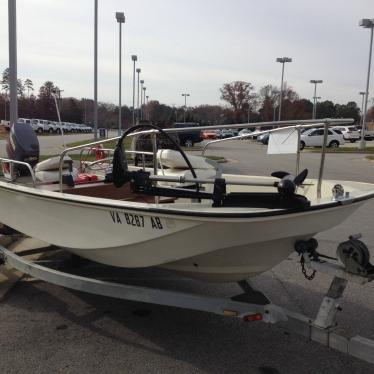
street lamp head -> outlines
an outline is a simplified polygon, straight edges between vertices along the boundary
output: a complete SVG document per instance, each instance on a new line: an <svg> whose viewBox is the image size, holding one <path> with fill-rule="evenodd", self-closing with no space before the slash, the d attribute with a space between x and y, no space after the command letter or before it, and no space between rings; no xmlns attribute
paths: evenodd
<svg viewBox="0 0 374 374"><path fill-rule="evenodd" d="M144 84L144 80L140 80L140 83L143 84Z"/></svg>
<svg viewBox="0 0 374 374"><path fill-rule="evenodd" d="M125 16L123 12L116 12L115 16L118 23L125 23Z"/></svg>
<svg viewBox="0 0 374 374"><path fill-rule="evenodd" d="M132 55L131 57L132 61L137 61L137 55Z"/></svg>
<svg viewBox="0 0 374 374"><path fill-rule="evenodd" d="M292 62L292 58L287 57L283 57L281 58L277 58L276 61L277 62L283 63L288 62Z"/></svg>
<svg viewBox="0 0 374 374"><path fill-rule="evenodd" d="M323 80L310 80L310 83L316 84L321 83L323 83Z"/></svg>
<svg viewBox="0 0 374 374"><path fill-rule="evenodd" d="M359 22L359 26L366 28L373 28L374 26L374 19L361 19Z"/></svg>
<svg viewBox="0 0 374 374"><path fill-rule="evenodd" d="M146 89L146 87L143 87L144 92Z"/></svg>
<svg viewBox="0 0 374 374"><path fill-rule="evenodd" d="M362 92L359 92L360 95L366 95L366 92L360 91Z"/></svg>
<svg viewBox="0 0 374 374"><path fill-rule="evenodd" d="M140 67L139 69L138 67L136 70L137 73L140 73L141 71Z"/></svg>

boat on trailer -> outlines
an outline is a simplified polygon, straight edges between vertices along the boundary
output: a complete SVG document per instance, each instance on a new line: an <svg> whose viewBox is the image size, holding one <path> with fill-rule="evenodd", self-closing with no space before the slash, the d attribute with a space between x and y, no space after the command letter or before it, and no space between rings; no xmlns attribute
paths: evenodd
<svg viewBox="0 0 374 374"><path fill-rule="evenodd" d="M269 270L294 252L296 242L309 240L318 233L338 225L369 199L374 197L374 184L349 181L322 180L326 144L323 149L318 180L307 178L308 170L299 171L299 150L297 154L297 171L295 176L283 171L274 172L271 177L224 174L218 165L203 157L187 155L176 143L177 150L157 150L157 136L164 136L175 142L168 132L188 131L188 129L159 129L152 125L141 125L130 128L118 139L113 158L86 164L83 179L67 155L72 152L94 147L109 140L65 149L59 157L38 163L29 163L30 155L0 160L7 172L0 182L0 222L22 233L62 248L81 257L103 264L127 268L161 267L182 273L187 276L208 281L227 282L240 281ZM146 133L152 138L153 152L127 151L123 145L127 136ZM346 120L327 120L320 122L304 121L276 123L298 133L305 127L327 126L350 122ZM129 165L127 158L134 153L153 157L153 165L149 168L144 161L141 166ZM15 148L27 139L20 140L14 125L10 134L10 144ZM253 123L218 127L254 127ZM269 131L275 133L286 128L279 127ZM251 134L234 138L245 138Z"/></svg>
<svg viewBox="0 0 374 374"><path fill-rule="evenodd" d="M241 319L246 322L261 321L267 323L288 322L284 327L317 342L374 364L374 341L358 335L352 336L337 331L337 316L341 309L341 301L348 282L364 285L374 279L374 266L370 264L369 250L356 234L337 246L337 260L317 252L318 243L312 235L340 223L367 200L374 196L374 185L359 182L322 180L327 136L324 142L318 180L307 179L307 170L299 171L300 154L298 150L295 177L286 172L274 172L271 178L222 174L218 167L205 159L157 149L156 136L164 130L152 128L151 135L153 142L153 168L148 168L144 161L149 152L141 152L143 167L129 166L125 155L138 152L123 150L122 143L127 134L119 139L109 165L101 158L103 149L93 149L101 154L98 161L80 162L83 175L74 170L72 160L65 156L72 151L83 151L83 146L67 149L57 158L38 163L32 155L20 152L17 157L25 160L1 159L5 176L0 182L1 220L19 231L65 248L70 252L101 263L129 268L160 266L203 280L236 281L244 293L230 297L215 297L103 280L99 277L89 278L50 268L48 258L41 264L27 256L41 255L57 247L32 248L16 253L0 244L0 265L7 265L33 277L76 290L122 299L201 311ZM267 270L288 256L293 250L298 253L304 276L311 281L317 271L334 277L314 319L274 304L261 292L252 288L247 278ZM302 125L294 125L300 140ZM326 120L322 124L326 130L333 120ZM95 141L88 146L89 151L100 143ZM17 138L14 133L13 146L17 148ZM190 170L182 167L184 161ZM24 159L32 160L33 166Z"/></svg>

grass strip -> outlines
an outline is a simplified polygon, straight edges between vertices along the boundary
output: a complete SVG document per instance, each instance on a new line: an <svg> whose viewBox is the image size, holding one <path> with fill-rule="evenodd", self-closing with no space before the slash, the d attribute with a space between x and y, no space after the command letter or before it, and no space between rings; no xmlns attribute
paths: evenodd
<svg viewBox="0 0 374 374"><path fill-rule="evenodd" d="M374 153L374 146L369 146L371 147L366 147L363 149L359 149L356 147L346 147L330 148L326 148L326 153L344 153L363 154L369 154ZM303 149L313 153L319 153L321 152L321 148L315 149L305 149L307 148Z"/></svg>

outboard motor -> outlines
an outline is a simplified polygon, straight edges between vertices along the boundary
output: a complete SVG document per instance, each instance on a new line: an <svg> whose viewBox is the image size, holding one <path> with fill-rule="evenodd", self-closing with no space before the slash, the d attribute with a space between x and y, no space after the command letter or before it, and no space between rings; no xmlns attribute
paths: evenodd
<svg viewBox="0 0 374 374"><path fill-rule="evenodd" d="M11 128L9 136L6 147L8 158L18 161L29 163L32 168L38 163L39 159L39 142L37 137L35 133L30 124L24 123L15 123ZM25 166L14 164L14 170L18 171L19 175L30 175L28 170Z"/></svg>

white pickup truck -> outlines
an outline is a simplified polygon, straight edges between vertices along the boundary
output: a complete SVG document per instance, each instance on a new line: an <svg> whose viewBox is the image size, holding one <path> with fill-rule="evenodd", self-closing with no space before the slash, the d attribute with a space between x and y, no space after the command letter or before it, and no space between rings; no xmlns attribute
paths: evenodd
<svg viewBox="0 0 374 374"><path fill-rule="evenodd" d="M42 133L46 131L47 131L47 127L48 121L46 120L36 119L32 119L31 121L31 125L34 131L38 133Z"/></svg>

